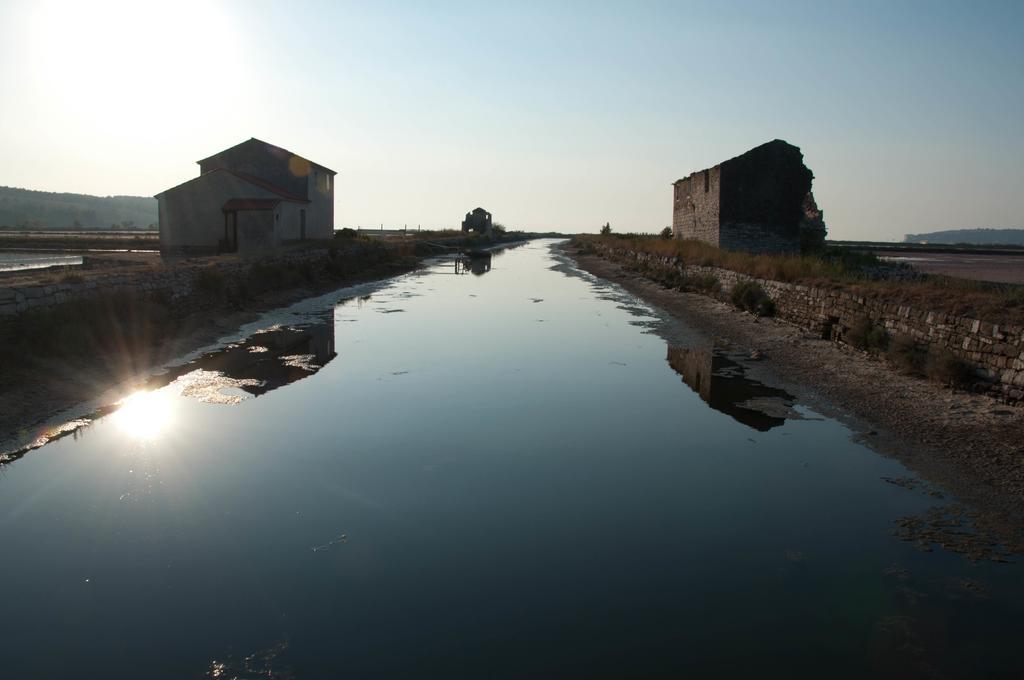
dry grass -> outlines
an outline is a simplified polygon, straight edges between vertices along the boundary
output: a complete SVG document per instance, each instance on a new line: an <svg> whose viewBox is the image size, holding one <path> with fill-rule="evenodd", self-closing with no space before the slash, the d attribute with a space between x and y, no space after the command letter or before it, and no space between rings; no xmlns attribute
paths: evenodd
<svg viewBox="0 0 1024 680"><path fill-rule="evenodd" d="M1024 287L1010 284L1001 284L933 275L924 276L918 280L872 280L864 275L864 267L878 262L872 255L833 251L820 255L763 255L726 251L699 241L666 240L656 236L636 235L577 237L577 242L585 247L594 243L679 258L684 264L720 267L764 279L844 290L865 297L926 310L1002 323L1024 324Z"/></svg>
<svg viewBox="0 0 1024 680"><path fill-rule="evenodd" d="M714 266L740 272L761 278L787 282L810 280L838 280L848 270L841 261L814 256L794 255L757 255L741 252L726 251L700 241L669 239L648 236L623 235L606 237L585 236L583 240L593 240L612 247L626 247L636 250L665 256L678 257L688 265Z"/></svg>

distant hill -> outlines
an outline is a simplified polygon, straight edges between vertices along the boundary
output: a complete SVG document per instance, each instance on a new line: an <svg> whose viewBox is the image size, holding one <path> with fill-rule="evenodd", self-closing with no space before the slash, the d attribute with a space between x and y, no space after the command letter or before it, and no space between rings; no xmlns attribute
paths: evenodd
<svg viewBox="0 0 1024 680"><path fill-rule="evenodd" d="M972 229L957 229L918 234L906 234L904 241L908 243L955 244L1004 245L1024 245L1024 229L1010 229L974 228Z"/></svg>
<svg viewBox="0 0 1024 680"><path fill-rule="evenodd" d="M0 187L0 228L63 229L91 229L116 227L120 229L140 229L155 228L158 221L156 199L147 197L123 196L102 197L78 194L37 191L10 187Z"/></svg>

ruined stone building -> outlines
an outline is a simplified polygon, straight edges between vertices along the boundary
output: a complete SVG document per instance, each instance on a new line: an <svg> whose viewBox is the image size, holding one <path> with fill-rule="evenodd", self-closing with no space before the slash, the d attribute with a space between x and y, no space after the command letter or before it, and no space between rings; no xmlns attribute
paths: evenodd
<svg viewBox="0 0 1024 680"><path fill-rule="evenodd" d="M743 376L738 364L710 347L688 348L668 345L667 362L682 377L683 381L711 407L756 430L764 432L786 423L785 413L791 411L793 398L784 391L766 386Z"/></svg>
<svg viewBox="0 0 1024 680"><path fill-rule="evenodd" d="M492 228L492 215L481 207L478 207L466 215L462 225L462 231L467 232L472 231L477 233L486 234L491 232Z"/></svg>
<svg viewBox="0 0 1024 680"><path fill-rule="evenodd" d="M158 202L160 248L163 254L194 254L257 251L273 248L290 241L332 238L334 223L334 171L280 147L253 138L199 161L199 176L156 195Z"/></svg>
<svg viewBox="0 0 1024 680"><path fill-rule="evenodd" d="M708 169L698 171L674 183L673 233L676 238L700 240L725 249L764 253L784 253L815 249L824 244L825 230L822 212L817 208L811 190L813 174L804 164L801 149L781 140L774 140Z"/></svg>

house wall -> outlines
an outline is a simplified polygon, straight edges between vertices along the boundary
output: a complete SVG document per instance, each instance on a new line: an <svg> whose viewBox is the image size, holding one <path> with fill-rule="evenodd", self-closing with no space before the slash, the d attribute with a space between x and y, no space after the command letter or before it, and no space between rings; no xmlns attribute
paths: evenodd
<svg viewBox="0 0 1024 680"><path fill-rule="evenodd" d="M279 242L285 242L299 240L301 236L301 211L305 209L307 216L306 238L310 239L310 220L312 211L310 204L283 202L278 207L278 218L276 224L276 231Z"/></svg>
<svg viewBox="0 0 1024 680"><path fill-rule="evenodd" d="M330 190L325 192L311 185L310 203L283 202L278 206L275 216L275 231L278 243L298 240L302 238L302 211L306 212L306 225L305 236L306 240L325 240L333 237L333 180ZM310 185L317 180L311 178Z"/></svg>
<svg viewBox="0 0 1024 680"><path fill-rule="evenodd" d="M191 181L160 194L158 200L160 247L163 253L188 251L203 252L215 252L220 241L224 236L224 214L222 210L224 203L231 198L279 198L274 194L227 173L222 172L203 175Z"/></svg>
<svg viewBox="0 0 1024 680"><path fill-rule="evenodd" d="M166 252L214 252L224 235L223 204L233 198L281 198L274 193L218 169L227 169L256 177L298 196L308 196L309 204L283 202L271 215L239 213L238 250L256 250L279 245L283 242L302 239L302 211L305 211L305 239L310 240L325 240L333 237L334 219L334 175L326 169L276 147L254 140L250 140L200 162L201 177L161 194L158 199L161 251Z"/></svg>
<svg viewBox="0 0 1024 680"><path fill-rule="evenodd" d="M275 212L270 210L243 210L237 212L238 230L238 252L245 253L269 249L279 244L280 240L275 233Z"/></svg>
<svg viewBox="0 0 1024 680"><path fill-rule="evenodd" d="M309 200L306 235L307 239L329 239L333 237L334 223L334 204L335 176L321 168L314 166L308 180L307 196ZM325 176L329 182L325 185Z"/></svg>
<svg viewBox="0 0 1024 680"><path fill-rule="evenodd" d="M720 211L721 174L719 165L706 170L693 173L688 177L675 183L674 189L673 232L676 238L700 240L718 246L720 242L720 233L719 229Z"/></svg>
<svg viewBox="0 0 1024 680"><path fill-rule="evenodd" d="M265 180L281 188L298 195L305 196L308 178L313 166L305 160L259 142L247 142L221 152L199 163L201 174L206 174L218 168L224 168L252 175Z"/></svg>
<svg viewBox="0 0 1024 680"><path fill-rule="evenodd" d="M727 250L740 251L755 253L771 253L775 254L800 252L800 239L798 227L789 228L765 223L750 223L728 222L720 225L720 247Z"/></svg>
<svg viewBox="0 0 1024 680"><path fill-rule="evenodd" d="M813 174L805 167L799 147L777 140L760 146L721 164L720 246L727 249L754 252L798 252L800 247L800 222L805 218L804 201L810 191Z"/></svg>

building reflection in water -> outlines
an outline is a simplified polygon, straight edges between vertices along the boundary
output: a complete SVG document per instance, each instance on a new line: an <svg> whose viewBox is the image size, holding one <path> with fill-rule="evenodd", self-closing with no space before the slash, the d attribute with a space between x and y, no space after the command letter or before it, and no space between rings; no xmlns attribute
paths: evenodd
<svg viewBox="0 0 1024 680"><path fill-rule="evenodd" d="M728 415L737 421L759 431L766 431L784 424L787 416L793 413L794 398L784 391L766 386L759 382L744 377L742 366L723 355L713 347L692 348L668 346L667 359L671 367L682 376L683 381L712 408Z"/></svg>
<svg viewBox="0 0 1024 680"><path fill-rule="evenodd" d="M21 446L6 452L0 450L0 468L21 458L28 452L67 435L81 436L94 419L113 414L116 422L130 436L141 439L154 439L167 427L170 420L170 396L155 391L174 382L180 385L182 395L210 403L233 404L268 392L311 376L336 357L334 322L276 328L257 332L245 339L208 353L186 364L172 368L166 373L152 378L139 390L120 402L100 407L87 416L44 429ZM241 391L242 395L229 393Z"/></svg>
<svg viewBox="0 0 1024 680"><path fill-rule="evenodd" d="M242 399L224 393L229 389L240 390L255 397L313 375L336 357L334 324L329 322L316 325L279 327L257 332L243 340L204 355L157 378L160 384L150 386L157 387L177 380L183 384L183 394L205 401L224 403L236 403Z"/></svg>
<svg viewBox="0 0 1024 680"><path fill-rule="evenodd" d="M455 259L455 268L456 274L460 274L471 273L477 276L483 275L491 270L492 253L487 252L465 255L461 255Z"/></svg>

